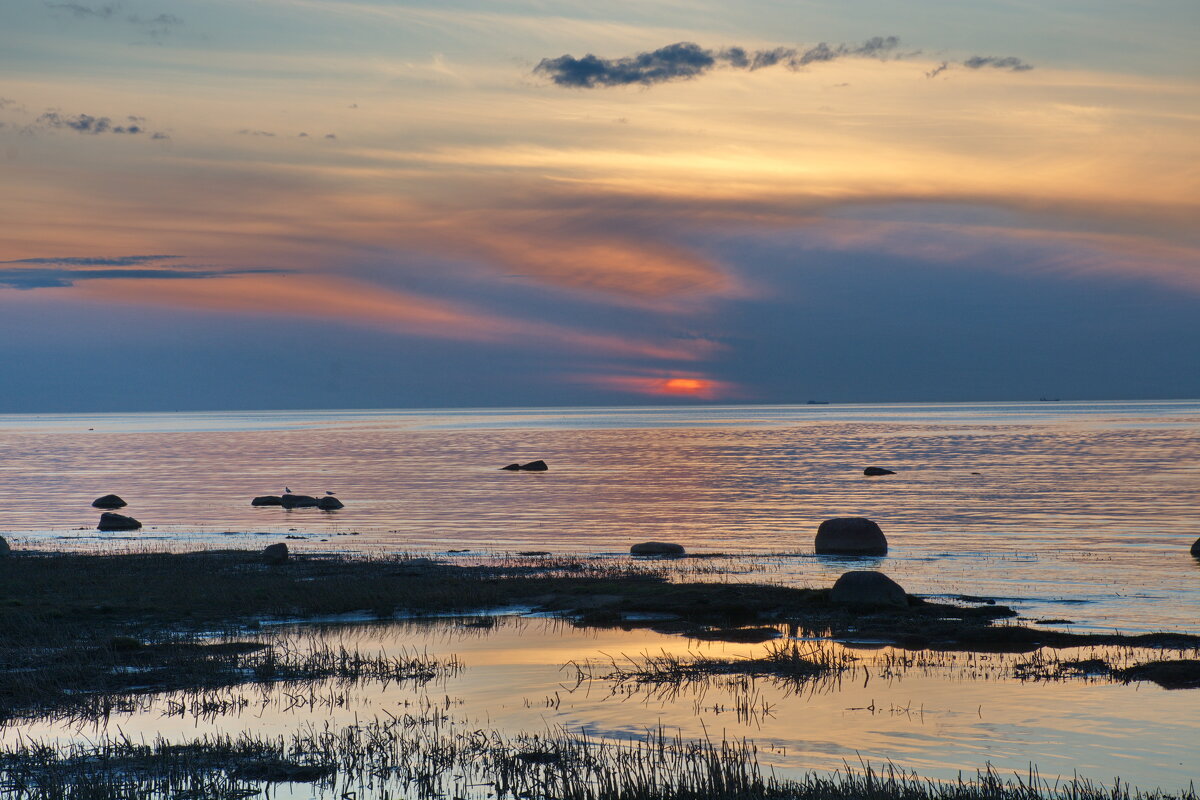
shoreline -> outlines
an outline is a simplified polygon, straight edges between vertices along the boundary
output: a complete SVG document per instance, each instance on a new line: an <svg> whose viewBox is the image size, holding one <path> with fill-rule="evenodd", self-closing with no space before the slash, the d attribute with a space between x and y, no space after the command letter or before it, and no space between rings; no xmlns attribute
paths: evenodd
<svg viewBox="0 0 1200 800"><path fill-rule="evenodd" d="M806 687L823 680L837 681L850 662L822 657L808 642L838 642L855 652L889 646L918 662L987 653L1013 656L1012 676L1024 681L1152 682L1200 687L1200 637L1167 633L1154 635L1076 634L1010 625L1016 614L991 598L962 596L957 603L941 603L910 595L904 608L846 607L831 601L829 588L799 588L766 584L687 581L687 570L702 568L709 559L647 560L614 565L553 556L494 556L491 564L463 566L410 557L290 556L283 564L265 564L261 551L215 550L189 553L39 554L18 551L0 561L0 652L8 678L0 692L0 713L6 726L22 719L101 719L123 698L178 692L197 697L252 682L290 686L326 680L420 682L455 673L457 662L423 658L390 659L352 651L339 656L319 648L301 658L275 649L271 629L351 621L459 617L459 624L490 629L497 609L561 617L565 624L584 629L639 628L698 641L770 642L762 657L751 659L649 659L627 662L619 674L580 673L580 679L669 688L740 676ZM197 776L223 775L233 792L272 781L325 781L354 775L334 747L323 760L257 739L231 751L200 740L183 745ZM0 775L60 775L69 787L89 778L76 768L104 751L116 770L145 777L180 767L170 745L127 752L102 736L91 753L58 748L45 764L18 748L0 750ZM714 766L757 777L738 796L750 798L857 797L864 785L855 777L771 783L747 754L721 746ZM564 731L555 738L544 735L534 757L520 736L506 742L495 766L544 782L575 762L581 739ZM714 754L682 742L641 753L647 768L659 769L668 759L680 769L679 752L710 760ZM949 784L925 797L1019 797L993 775L976 779L990 794L962 794ZM1124 647L1128 655L1118 664L1071 658L1072 650ZM881 789L874 798L910 797L913 785L905 773L892 776L892 795ZM424 741L431 747L470 750L466 741L440 734ZM649 798L690 797L664 777ZM1075 796L1100 798L1099 788L1080 783ZM1146 671L1155 661L1168 665L1166 678ZM1182 792L1149 796L1195 799L1195 792Z"/></svg>

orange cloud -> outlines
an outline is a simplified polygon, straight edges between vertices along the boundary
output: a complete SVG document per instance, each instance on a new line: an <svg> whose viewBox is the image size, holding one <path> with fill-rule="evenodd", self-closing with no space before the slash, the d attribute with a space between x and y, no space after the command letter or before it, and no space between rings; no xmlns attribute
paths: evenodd
<svg viewBox="0 0 1200 800"><path fill-rule="evenodd" d="M289 275L235 275L194 280L126 279L94 280L66 289L52 289L43 291L65 291L111 303L159 305L229 313L280 315L322 319L401 333L464 341L514 342L553 349L579 350L615 356L691 362L711 353L715 345L699 339L660 342L580 331L552 324L501 316L466 305L394 290L344 278L293 274Z"/></svg>
<svg viewBox="0 0 1200 800"><path fill-rule="evenodd" d="M735 384L693 374L649 375L597 375L575 375L569 380L609 391L658 397L686 397L710 400L729 398L742 395L740 388Z"/></svg>

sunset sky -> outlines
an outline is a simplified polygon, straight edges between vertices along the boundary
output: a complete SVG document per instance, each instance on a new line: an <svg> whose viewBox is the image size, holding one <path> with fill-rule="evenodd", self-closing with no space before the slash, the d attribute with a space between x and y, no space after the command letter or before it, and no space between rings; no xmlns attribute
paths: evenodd
<svg viewBox="0 0 1200 800"><path fill-rule="evenodd" d="M897 2L469 0L127 0L83 3L4 0L0 11L0 412L750 402L1159 398L1200 397L1200 7L1196 0Z"/></svg>

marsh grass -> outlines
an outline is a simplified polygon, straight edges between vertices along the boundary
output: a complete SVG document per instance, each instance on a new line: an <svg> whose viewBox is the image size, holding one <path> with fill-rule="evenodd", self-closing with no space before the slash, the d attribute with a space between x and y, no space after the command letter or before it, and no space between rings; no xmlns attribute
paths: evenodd
<svg viewBox="0 0 1200 800"><path fill-rule="evenodd" d="M179 708L192 710L195 716L229 712L244 704L231 697L216 697L213 690L249 684L275 688L298 696L304 689L318 683L335 696L342 690L365 684L411 683L418 686L457 675L463 666L455 657L440 659L410 650L398 654L364 653L356 649L329 645L314 638L298 646L296 641L284 638L272 642L171 640L145 644L129 638L102 648L74 648L41 655L46 659L40 667L8 672L0 688L0 712L8 723L34 719L55 720L82 723L145 710L153 704L144 696L171 692Z"/></svg>
<svg viewBox="0 0 1200 800"><path fill-rule="evenodd" d="M207 736L176 744L160 738L145 743L118 736L61 747L26 739L0 752L0 790L11 800L113 800L120 798L212 798L220 800L249 797L273 782L310 783L305 795L332 798L446 797L581 800L696 800L713 797L734 800L1129 800L1197 800L1194 788L1177 792L1139 791L1122 782L1102 786L1082 779L1048 782L1031 769L1027 774L1004 776L992 769L953 781L926 780L888 765L880 769L864 764L794 779L780 777L761 765L758 747L748 740L688 740L660 729L634 740L614 741L562 730L505 737L498 733L458 726L443 714L392 716L342 728L313 725L286 737Z"/></svg>

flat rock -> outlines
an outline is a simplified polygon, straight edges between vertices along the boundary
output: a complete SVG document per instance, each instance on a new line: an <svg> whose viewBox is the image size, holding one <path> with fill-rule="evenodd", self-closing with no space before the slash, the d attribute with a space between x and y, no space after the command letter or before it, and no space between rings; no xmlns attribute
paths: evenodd
<svg viewBox="0 0 1200 800"><path fill-rule="evenodd" d="M141 528L142 524L137 520L131 517L110 512L106 512L101 515L97 528L101 531L117 531L136 530Z"/></svg>
<svg viewBox="0 0 1200 800"><path fill-rule="evenodd" d="M684 555L685 551L684 546L674 543L670 543L650 541L633 545L630 549L631 555L656 555L679 556Z"/></svg>
<svg viewBox="0 0 1200 800"><path fill-rule="evenodd" d="M907 594L901 586L882 573L874 571L852 571L843 574L835 583L830 593L830 601L840 605L863 606L875 606L904 608L908 606Z"/></svg>
<svg viewBox="0 0 1200 800"><path fill-rule="evenodd" d="M544 460L537 460L523 464L513 463L500 468L501 470L512 471L524 471L539 472L548 471L548 466Z"/></svg>
<svg viewBox="0 0 1200 800"><path fill-rule="evenodd" d="M282 505L282 498L279 496L259 496L252 499L251 504L253 506L278 506Z"/></svg>
<svg viewBox="0 0 1200 800"><path fill-rule="evenodd" d="M285 494L280 497L280 505L285 508L291 508L314 507L318 506L318 501L316 497L306 495L292 494Z"/></svg>
<svg viewBox="0 0 1200 800"><path fill-rule="evenodd" d="M126 507L127 503L120 496L113 494L109 494L98 498L91 503L93 507L104 509L114 509Z"/></svg>
<svg viewBox="0 0 1200 800"><path fill-rule="evenodd" d="M869 519L857 517L828 519L820 524L815 540L815 550L817 554L840 555L875 556L886 555L888 550L887 540L878 525Z"/></svg>
<svg viewBox="0 0 1200 800"><path fill-rule="evenodd" d="M875 476L890 475L897 474L893 471L885 468L871 466L863 469L863 474L866 476Z"/></svg>
<svg viewBox="0 0 1200 800"><path fill-rule="evenodd" d="M326 496L318 499L317 506L319 509L329 511L344 508L344 504L337 498L330 496Z"/></svg>
<svg viewBox="0 0 1200 800"><path fill-rule="evenodd" d="M274 565L278 565L286 563L289 557L289 553L287 545L283 543L278 543L267 546L262 552L261 556L263 564Z"/></svg>

